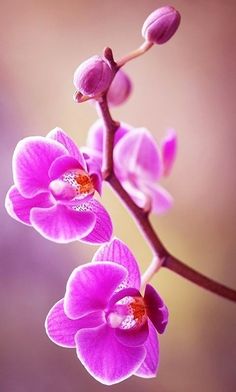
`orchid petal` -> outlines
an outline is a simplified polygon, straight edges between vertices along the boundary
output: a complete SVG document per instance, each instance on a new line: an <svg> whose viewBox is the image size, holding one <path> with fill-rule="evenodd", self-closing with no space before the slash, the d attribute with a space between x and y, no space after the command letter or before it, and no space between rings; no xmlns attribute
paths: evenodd
<svg viewBox="0 0 236 392"><path fill-rule="evenodd" d="M159 185L154 185L148 184L146 185L147 189L146 192L147 194L150 198L152 210L153 213L162 214L166 212L172 207L173 203L173 199L169 192Z"/></svg>
<svg viewBox="0 0 236 392"><path fill-rule="evenodd" d="M132 89L132 84L131 80L127 74L121 69L119 69L119 70L116 74L109 88L107 96L107 99L109 106L118 106L124 103L129 97L131 93Z"/></svg>
<svg viewBox="0 0 236 392"><path fill-rule="evenodd" d="M92 158L97 164L101 169L102 165L102 161L103 157L102 156L102 152L99 151L86 146L81 147L81 149L82 153L87 162L87 160Z"/></svg>
<svg viewBox="0 0 236 392"><path fill-rule="evenodd" d="M75 158L79 162L82 167L86 169L86 164L82 154L75 143L74 142L63 130L57 127L48 133L47 138L55 140L64 146L69 153L69 155Z"/></svg>
<svg viewBox="0 0 236 392"><path fill-rule="evenodd" d="M35 207L46 208L51 207L53 204L50 198L50 193L41 193L29 199L22 196L16 187L12 186L9 190L6 196L5 205L7 211L10 216L15 219L21 222L26 224L31 225L30 218L30 213L31 209Z"/></svg>
<svg viewBox="0 0 236 392"><path fill-rule="evenodd" d="M167 212L171 208L173 204L173 199L169 192L159 185L154 185L150 182L146 182L138 181L136 186L133 185L132 182L125 180L121 180L122 185L127 192L133 200L138 207L144 208L150 204L152 212L158 214L163 214Z"/></svg>
<svg viewBox="0 0 236 392"><path fill-rule="evenodd" d="M108 306L109 310L112 310L113 308L116 304L118 302L122 299L126 298L127 297L142 297L142 296L139 290L135 288L131 287L127 287L129 288L123 288L120 290L115 292L113 296L110 298Z"/></svg>
<svg viewBox="0 0 236 392"><path fill-rule="evenodd" d="M135 129L123 136L121 140L117 144L114 149L114 154L115 170L119 178L119 172L121 176L135 176L134 180L140 178L153 181L158 180L162 171L162 165L160 153L154 138L148 130L144 128L138 128L140 129Z"/></svg>
<svg viewBox="0 0 236 392"><path fill-rule="evenodd" d="M163 164L163 174L167 177L170 173L172 168L176 157L177 149L177 137L176 133L174 129L168 129L167 134L163 140L161 144L161 148Z"/></svg>
<svg viewBox="0 0 236 392"><path fill-rule="evenodd" d="M82 169L83 171L83 168L77 160L71 156L65 155L66 156L57 157L59 158L55 159L50 167L48 174L51 180L57 179L63 175L66 172L70 170Z"/></svg>
<svg viewBox="0 0 236 392"><path fill-rule="evenodd" d="M72 320L67 317L64 311L64 298L55 304L49 312L45 322L45 326L48 337L55 343L63 347L74 348L76 347L75 340L75 335L80 329L85 328L93 328L98 326L104 323L104 319L103 312L99 311L91 313L84 317L76 320Z"/></svg>
<svg viewBox="0 0 236 392"><path fill-rule="evenodd" d="M148 338L144 344L144 348L146 349L146 356L142 364L135 374L137 376L145 378L151 378L156 376L158 368L159 362L159 345L157 333L154 327L150 321L149 322L149 334Z"/></svg>
<svg viewBox="0 0 236 392"><path fill-rule="evenodd" d="M102 178L101 167L97 161L97 160L90 157L86 158L87 169L90 176L92 180L94 187L99 194L101 195L102 185Z"/></svg>
<svg viewBox="0 0 236 392"><path fill-rule="evenodd" d="M97 151L102 153L103 149L103 121L100 119L99 119L95 121L95 122L90 128L88 132L87 141L86 145L93 150Z"/></svg>
<svg viewBox="0 0 236 392"><path fill-rule="evenodd" d="M103 181L101 173L94 173L90 175L92 182L93 185L95 189L99 194L101 197L102 191L102 183Z"/></svg>
<svg viewBox="0 0 236 392"><path fill-rule="evenodd" d="M67 243L76 240L80 239L90 233L93 228L95 224L95 215L91 212L78 212L74 210L63 205L58 204L50 208L33 208L30 213L30 220L32 225L41 235L50 240L60 243Z"/></svg>
<svg viewBox="0 0 236 392"><path fill-rule="evenodd" d="M81 206L81 210L87 211L91 211L95 214L96 218L95 226L94 227L89 234L81 239L83 242L97 244L103 243L109 241L111 237L113 229L111 218L105 209L97 200L93 198L89 202L85 203Z"/></svg>
<svg viewBox="0 0 236 392"><path fill-rule="evenodd" d="M130 347L134 347L143 345L147 339L149 334L148 323L149 322L144 322L143 324L139 326L135 326L131 328L124 329L120 328L116 328L115 332L116 336L120 343L121 343Z"/></svg>
<svg viewBox="0 0 236 392"><path fill-rule="evenodd" d="M25 197L33 197L37 194L47 191L50 181L48 174L48 171L53 161L61 155L66 155L67 153L66 149L59 143L55 141L41 137L29 137L20 141L17 145L13 155L13 174L14 182L20 193Z"/></svg>
<svg viewBox="0 0 236 392"><path fill-rule="evenodd" d="M87 146L91 149L99 152L102 153L103 149L103 139L104 125L102 120L98 119L90 128L88 134L87 142ZM127 124L122 122L117 130L115 134L115 138L114 142L115 146L119 141L125 135L132 129L134 129L129 125Z"/></svg>
<svg viewBox="0 0 236 392"><path fill-rule="evenodd" d="M125 268L119 265L112 263L106 263L98 262L100 263L89 264L78 267L72 273L67 283L65 298L65 312L68 317L72 319L75 319L97 310L104 310L112 294L126 276L127 272Z"/></svg>
<svg viewBox="0 0 236 392"><path fill-rule="evenodd" d="M78 357L87 370L92 376L103 384L110 385L117 383L129 377L137 371L144 359L147 351L142 346L138 347L129 347L121 344L116 338L114 329L113 329L106 325L103 325L99 327L91 329L83 329L77 332L75 339Z"/></svg>
<svg viewBox="0 0 236 392"><path fill-rule="evenodd" d="M139 185L135 185L130 181L121 179L121 182L123 187L130 196L135 203L135 204L141 208L144 208L146 204L147 200L151 199L150 198L147 193L145 196L145 194L142 190L146 189L146 183L145 186Z"/></svg>
<svg viewBox="0 0 236 392"><path fill-rule="evenodd" d="M152 322L158 333L162 334L164 332L168 322L168 310L163 301L159 295L153 287L149 284L146 285L146 286L144 298L145 304L146 302L148 313L147 311L148 316Z"/></svg>
<svg viewBox="0 0 236 392"><path fill-rule="evenodd" d="M141 278L139 268L137 262L135 258L129 249L122 241L115 237L110 243L104 245L98 249L94 256L92 261L108 261L112 262L117 263L124 266L128 271L128 275L124 284L127 287L133 287L139 289L140 287Z"/></svg>

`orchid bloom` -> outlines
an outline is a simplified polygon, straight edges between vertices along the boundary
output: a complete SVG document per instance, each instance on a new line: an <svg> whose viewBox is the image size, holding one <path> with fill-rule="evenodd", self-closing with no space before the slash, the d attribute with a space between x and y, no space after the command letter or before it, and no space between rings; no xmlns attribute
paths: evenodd
<svg viewBox="0 0 236 392"><path fill-rule="evenodd" d="M116 132L114 143L114 170L116 175L125 189L137 205L142 208L150 208L154 213L161 214L165 212L172 206L173 200L171 196L158 182L165 176L170 174L176 156L177 144L177 138L174 129L169 129L161 144L161 148L159 149L154 138L148 130L144 128L133 128L122 123ZM103 142L103 125L100 119L90 129L87 142L88 150L97 160L101 164L102 160Z"/></svg>
<svg viewBox="0 0 236 392"><path fill-rule="evenodd" d="M91 159L86 159L66 133L57 127L45 137L28 137L20 141L17 145L13 155L13 174L14 184L10 189L6 197L6 209L13 218L23 223L34 227L41 235L50 240L61 243L66 243L76 240L92 243L101 243L109 240L112 233L112 225L109 215L100 203L93 198L95 191L101 194L101 187L102 181L101 172L97 164Z"/></svg>
<svg viewBox="0 0 236 392"><path fill-rule="evenodd" d="M143 297L140 292L140 272L136 260L126 245L116 238L109 243L104 245L96 253L91 263L80 266L73 271L68 281L64 298L55 304L48 314L45 325L47 334L52 341L62 347L75 348L79 359L91 375L101 383L109 385L117 383L133 375L148 378L155 376L158 368L159 360L159 348L157 332L163 333L168 321L168 311L156 290L148 283Z"/></svg>

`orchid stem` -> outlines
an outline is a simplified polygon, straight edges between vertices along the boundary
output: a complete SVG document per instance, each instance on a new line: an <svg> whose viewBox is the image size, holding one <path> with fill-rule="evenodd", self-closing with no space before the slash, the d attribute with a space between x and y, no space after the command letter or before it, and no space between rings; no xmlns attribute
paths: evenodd
<svg viewBox="0 0 236 392"><path fill-rule="evenodd" d="M100 114L103 121L105 130L104 135L103 172L103 177L118 195L124 204L128 209L137 223L139 228L148 242L158 263L153 261L144 274L142 279L142 283L145 284L157 271L161 266L167 268L197 285L220 296L230 300L236 303L236 291L225 286L207 277L188 266L170 254L163 244L149 221L149 217L147 212L137 206L129 195L122 186L115 174L113 168L113 149L115 132L119 127L119 123L113 120L107 103L106 96L104 96L98 103L100 110Z"/></svg>
<svg viewBox="0 0 236 392"><path fill-rule="evenodd" d="M144 291L146 285L158 271L161 267L163 262L162 261L159 257L155 256L152 260L150 264L144 273L142 274L141 279L141 291Z"/></svg>
<svg viewBox="0 0 236 392"><path fill-rule="evenodd" d="M113 173L113 152L114 136L117 129L119 128L120 124L114 121L111 116L107 102L106 95L99 101L98 102L98 108L100 108L100 110L102 118L106 118L106 121L104 121L104 125L106 130L105 132L106 136L103 141L103 151L106 151L107 153L103 155L103 163L102 167L103 177L104 180L108 180L110 175Z"/></svg>
<svg viewBox="0 0 236 392"><path fill-rule="evenodd" d="M139 47L139 48L131 52L125 56L117 62L117 67L120 68L126 64L128 62L142 55L148 51L153 45L153 43L146 41Z"/></svg>

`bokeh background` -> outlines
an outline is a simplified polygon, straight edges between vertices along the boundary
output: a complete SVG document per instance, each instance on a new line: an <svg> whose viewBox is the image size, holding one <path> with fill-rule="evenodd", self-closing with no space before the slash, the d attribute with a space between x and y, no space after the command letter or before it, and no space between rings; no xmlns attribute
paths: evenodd
<svg viewBox="0 0 236 392"><path fill-rule="evenodd" d="M44 135L56 126L62 127L81 145L85 144L87 128L96 120L96 112L90 104L76 105L72 99L73 89L72 80L73 73L78 64L93 54L100 53L105 45L112 46L116 59L141 44L140 29L145 18L152 10L166 3L156 0L75 0L6 0L1 3L0 26L1 59L0 70L0 143L1 171L0 300L1 305L0 338L0 392L45 392L53 390L60 392L106 391L109 387L112 392L142 391L175 392L232 392L236 390L236 317L234 304L204 291L169 271L160 271L153 281L170 309L170 320L168 330L161 338L161 361L158 377L149 381L133 377L117 386L106 387L93 380L78 361L74 350L63 349L50 342L44 333L44 320L49 309L64 293L66 281L73 268L90 260L96 248L76 243L64 246L48 242L33 230L10 219L4 209L5 194L12 182L11 157L17 141L28 135ZM235 0L173 0L172 4L182 13L182 24L176 36L165 45L154 48L143 57L127 65L126 70L132 77L134 85L133 95L126 105L113 111L114 117L136 126L147 126L159 141L168 126L175 127L179 138L178 158L172 176L164 183L175 199L175 205L167 216L151 218L165 244L176 255L198 270L232 287L236 287L235 227L236 223L235 193L236 135L235 131L236 5ZM131 219L110 190L106 187L103 200L113 219L116 235L129 245L144 269L150 261L150 251Z"/></svg>

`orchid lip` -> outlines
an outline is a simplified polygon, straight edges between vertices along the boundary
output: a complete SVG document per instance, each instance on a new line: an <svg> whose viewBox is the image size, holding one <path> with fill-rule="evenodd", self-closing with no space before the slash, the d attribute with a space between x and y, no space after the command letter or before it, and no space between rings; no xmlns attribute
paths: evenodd
<svg viewBox="0 0 236 392"><path fill-rule="evenodd" d="M52 193L52 194L56 200L59 199L69 200L73 199L76 195L76 190L68 184L63 181L59 179L58 180L54 180L50 183L49 188Z"/></svg>
<svg viewBox="0 0 236 392"><path fill-rule="evenodd" d="M94 193L95 190L91 176L86 172L84 170L78 169L77 170L73 170L65 172L62 177L62 180L67 183L71 185L70 186L76 190L77 197L78 196L86 196L86 195Z"/></svg>
<svg viewBox="0 0 236 392"><path fill-rule="evenodd" d="M81 201L82 200L86 200L92 196L95 190L91 176L83 170L78 169L76 170L70 170L66 172L59 178L50 182L49 188L51 192L55 199L59 202L73 202L73 204Z"/></svg>
<svg viewBox="0 0 236 392"><path fill-rule="evenodd" d="M131 297L133 296L126 296L117 300L117 302L106 311L106 319L108 324L113 328L118 328L127 330L135 327L139 327L145 323L147 319L147 308L143 297L139 296Z"/></svg>

